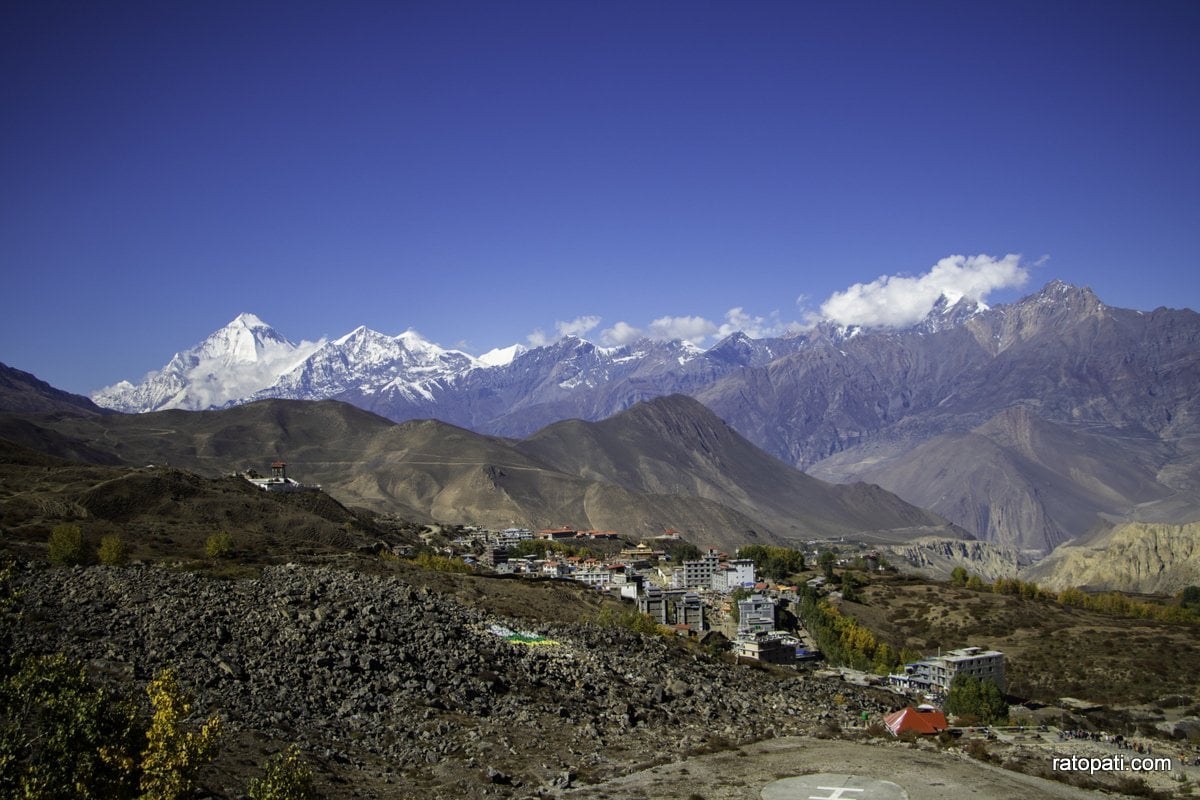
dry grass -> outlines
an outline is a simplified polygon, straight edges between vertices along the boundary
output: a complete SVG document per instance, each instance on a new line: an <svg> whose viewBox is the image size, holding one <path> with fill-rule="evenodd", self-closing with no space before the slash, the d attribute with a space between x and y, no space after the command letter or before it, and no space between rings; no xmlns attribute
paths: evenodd
<svg viewBox="0 0 1200 800"><path fill-rule="evenodd" d="M1200 626L1121 618L1060 606L1056 603L971 591L943 585L900 581L873 584L862 591L863 604L844 604L845 609L894 646L929 653L971 645L993 647L1007 654L1010 693L1031 699L1052 700L1062 696L1077 696L1108 704L1151 702L1165 696L1195 692L1195 675L1200 674Z"/></svg>

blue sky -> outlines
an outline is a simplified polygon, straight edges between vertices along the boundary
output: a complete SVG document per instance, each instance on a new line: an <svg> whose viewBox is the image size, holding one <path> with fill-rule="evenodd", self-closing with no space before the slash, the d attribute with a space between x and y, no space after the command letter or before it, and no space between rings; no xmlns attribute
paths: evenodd
<svg viewBox="0 0 1200 800"><path fill-rule="evenodd" d="M1011 301L1053 278L1090 286L1109 304L1137 308L1200 306L1200 3L1190 2L539 2L74 2L18 0L0 8L0 264L5 304L0 320L0 361L82 393L155 369L243 311L253 312L294 340L342 335L360 323L389 334L414 328L431 341L476 352L578 329L597 341L643 332L689 331L710 341L732 317L764 332L807 320L852 286L911 288L952 255L985 257L952 262L995 303Z"/></svg>

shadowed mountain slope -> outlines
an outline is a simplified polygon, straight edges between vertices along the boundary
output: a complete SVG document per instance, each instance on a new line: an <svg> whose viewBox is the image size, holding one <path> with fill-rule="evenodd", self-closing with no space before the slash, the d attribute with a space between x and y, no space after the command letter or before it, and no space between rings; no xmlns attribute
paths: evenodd
<svg viewBox="0 0 1200 800"><path fill-rule="evenodd" d="M862 530L905 539L941 527L942 521L871 486L833 487L807 477L750 445L693 400L669 398L636 408L609 422L557 428L523 443L482 435L428 419L397 424L345 404L334 402L266 401L213 412L174 411L101 417L0 418L0 435L34 448L47 441L129 464L165 464L211 476L252 468L262 470L275 458L287 461L295 478L319 485L344 502L423 521L533 527L567 526L616 530L632 536L654 535L672 527L699 544L731 548L746 541L779 542L793 536L834 536ZM620 452L605 453L604 441L623 441Z"/></svg>
<svg viewBox="0 0 1200 800"><path fill-rule="evenodd" d="M837 481L868 480L938 513L982 539L1043 553L1093 527L1103 515L1181 523L1197 519L1200 497L1200 317L1195 312L1161 309L1148 313L1107 307L1090 291L1056 282L1015 304L977 313L944 328L932 324L902 332L872 332L823 343L724 377L695 395L753 442L822 479Z"/></svg>
<svg viewBox="0 0 1200 800"><path fill-rule="evenodd" d="M678 394L641 403L629 410L601 422L566 421L549 426L518 444L517 448L562 471L592 477L636 491L695 496L712 500L764 521L772 531L796 538L848 534L871 539L912 538L917 528L928 532L949 532L941 518L903 502L893 495L869 484L832 485L806 475L751 444L696 400Z"/></svg>
<svg viewBox="0 0 1200 800"><path fill-rule="evenodd" d="M28 373L0 363L0 412L37 413L109 414L113 412L101 408L88 398L60 390Z"/></svg>

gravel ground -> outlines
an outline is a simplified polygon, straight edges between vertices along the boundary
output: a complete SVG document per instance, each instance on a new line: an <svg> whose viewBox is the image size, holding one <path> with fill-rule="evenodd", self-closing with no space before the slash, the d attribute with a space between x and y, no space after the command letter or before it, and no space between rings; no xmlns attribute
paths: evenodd
<svg viewBox="0 0 1200 800"><path fill-rule="evenodd" d="M978 762L959 752L948 752L894 741L865 743L790 736L743 746L736 749L655 767L606 782L569 791L561 796L575 800L646 800L650 798L686 798L693 800L759 800L765 787L787 777L815 773L842 773L896 783L914 800L1003 800L1043 798L1074 800L1114 795L1074 787ZM845 795L870 800L868 792Z"/></svg>

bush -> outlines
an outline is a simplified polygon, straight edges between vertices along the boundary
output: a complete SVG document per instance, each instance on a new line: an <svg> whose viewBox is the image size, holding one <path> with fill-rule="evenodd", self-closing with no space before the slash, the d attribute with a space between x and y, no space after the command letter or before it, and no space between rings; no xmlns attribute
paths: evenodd
<svg viewBox="0 0 1200 800"><path fill-rule="evenodd" d="M209 537L206 541L206 554L211 558L217 559L229 557L233 551L233 536L224 530Z"/></svg>
<svg viewBox="0 0 1200 800"><path fill-rule="evenodd" d="M455 574L471 574L475 572L474 568L460 558L441 556L430 553L421 553L412 562L424 569Z"/></svg>
<svg viewBox="0 0 1200 800"><path fill-rule="evenodd" d="M98 556L101 563L110 566L118 566L126 564L129 559L128 547L120 536L115 534L102 537L98 551Z"/></svg>
<svg viewBox="0 0 1200 800"><path fill-rule="evenodd" d="M253 800L315 800L318 796L312 784L313 779L311 770L303 760L296 745L292 745L273 756L266 763L263 777L250 780L248 795Z"/></svg>
<svg viewBox="0 0 1200 800"><path fill-rule="evenodd" d="M30 656L11 662L11 671L0 680L0 798L61 797L90 798L133 797L136 784L134 758L143 740L136 724L137 713L133 704L92 686L80 665L60 654L48 656Z"/></svg>
<svg viewBox="0 0 1200 800"><path fill-rule="evenodd" d="M176 800L189 794L195 786L195 778L198 770L216 754L220 732L220 720L214 716L204 723L199 732L184 732L180 723L191 714L191 701L182 691L173 670L167 669L160 673L147 687L153 714L150 726L146 733L146 747L142 754L140 787L142 800Z"/></svg>
<svg viewBox="0 0 1200 800"><path fill-rule="evenodd" d="M82 532L78 525L60 524L54 528L50 535L48 543L48 558L53 563L66 566L81 564L84 556Z"/></svg>

